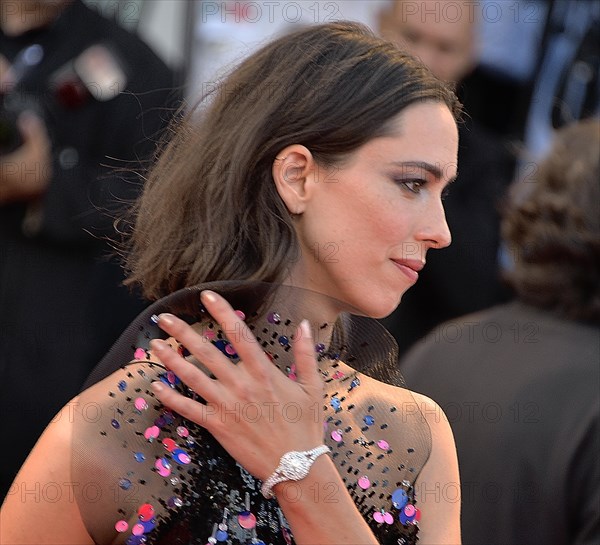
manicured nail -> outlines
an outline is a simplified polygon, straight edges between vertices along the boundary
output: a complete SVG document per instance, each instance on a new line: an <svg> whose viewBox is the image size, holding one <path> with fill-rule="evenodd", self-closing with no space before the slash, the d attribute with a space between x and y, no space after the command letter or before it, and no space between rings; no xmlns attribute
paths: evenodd
<svg viewBox="0 0 600 545"><path fill-rule="evenodd" d="M217 301L217 297L215 293L209 290L204 290L201 294L201 300L210 303L214 303Z"/></svg>
<svg viewBox="0 0 600 545"><path fill-rule="evenodd" d="M149 344L150 344L150 348L154 351L158 352L163 351L166 349L166 343L163 341L159 339L152 339Z"/></svg>
<svg viewBox="0 0 600 545"><path fill-rule="evenodd" d="M305 319L303 319L300 324L300 328L303 336L305 336L308 340L312 339L312 335L310 326L309 322Z"/></svg>
<svg viewBox="0 0 600 545"><path fill-rule="evenodd" d="M161 313L158 317L158 322L159 324L163 324L169 326L174 324L174 317L172 314L166 313Z"/></svg>
<svg viewBox="0 0 600 545"><path fill-rule="evenodd" d="M155 392L159 393L163 391L164 391L164 385L159 381L155 381L151 383L151 386Z"/></svg>

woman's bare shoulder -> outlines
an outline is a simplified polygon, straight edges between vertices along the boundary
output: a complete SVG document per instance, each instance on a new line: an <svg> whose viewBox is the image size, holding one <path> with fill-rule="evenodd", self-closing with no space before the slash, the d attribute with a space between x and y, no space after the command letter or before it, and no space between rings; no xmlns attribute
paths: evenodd
<svg viewBox="0 0 600 545"><path fill-rule="evenodd" d="M80 513L80 498L89 482L81 482L74 469L79 443L90 435L83 428L92 428L102 419L113 413L118 402L117 396L111 396L111 392L118 392L121 381L127 380L132 391L146 389L160 367L153 361L135 361L119 369L68 402L49 423L21 468L4 502L0 516L0 543L13 545L37 543L41 545L60 542L64 545L94 543ZM90 469L93 469L93 460L89 458ZM96 483L96 490L105 485Z"/></svg>
<svg viewBox="0 0 600 545"><path fill-rule="evenodd" d="M423 521L420 540L423 544L432 543L443 545L460 545L460 512L461 494L459 470L455 443L451 427L445 414L437 403L423 394L411 392L416 404L431 430L431 453L416 482L416 489L421 509L423 513ZM432 525L425 521L435 521Z"/></svg>
<svg viewBox="0 0 600 545"><path fill-rule="evenodd" d="M76 499L77 485L71 477L71 467L72 455L71 444L73 432L74 413L79 402L78 396L66 404L48 425L23 465L13 483L2 507L0 515L0 543L14 545L36 543L40 545L59 543L67 545L84 545L93 543L81 519Z"/></svg>

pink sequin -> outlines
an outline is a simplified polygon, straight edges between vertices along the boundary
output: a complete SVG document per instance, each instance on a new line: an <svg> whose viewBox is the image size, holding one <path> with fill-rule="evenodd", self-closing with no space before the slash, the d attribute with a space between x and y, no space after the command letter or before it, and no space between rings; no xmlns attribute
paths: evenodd
<svg viewBox="0 0 600 545"><path fill-rule="evenodd" d="M204 337L210 340L214 339L216 335L214 332L209 330L204 333Z"/></svg>
<svg viewBox="0 0 600 545"><path fill-rule="evenodd" d="M140 360L141 359L145 359L146 357L146 351L142 348L137 348L134 353L134 359Z"/></svg>
<svg viewBox="0 0 600 545"><path fill-rule="evenodd" d="M177 433L180 437L185 438L189 436L189 432L188 429L183 426L178 426L176 432L177 430Z"/></svg>
<svg viewBox="0 0 600 545"><path fill-rule="evenodd" d="M179 462L183 464L188 464L191 462L191 458L185 453L181 454L179 454L178 459Z"/></svg>
<svg viewBox="0 0 600 545"><path fill-rule="evenodd" d="M383 450L388 450L389 448L389 444L387 441L383 440L379 440L377 443L378 447Z"/></svg>
<svg viewBox="0 0 600 545"><path fill-rule="evenodd" d="M245 529L251 529L255 528L256 524L256 519L255 514L249 513L247 514L240 514L238 517L238 522L241 527Z"/></svg>
<svg viewBox="0 0 600 545"><path fill-rule="evenodd" d="M245 320L246 317L243 311L239 310L235 310L234 312L241 320Z"/></svg>
<svg viewBox="0 0 600 545"><path fill-rule="evenodd" d="M119 520L115 525L115 530L120 533L127 531L128 527L129 527L128 523L124 520Z"/></svg>
<svg viewBox="0 0 600 545"><path fill-rule="evenodd" d="M412 504L408 504L403 508L404 512L407 517L411 517L416 514L416 509Z"/></svg>
<svg viewBox="0 0 600 545"><path fill-rule="evenodd" d="M171 473L171 470L169 466L162 459L158 459L155 463L155 467L160 475L164 477L168 477Z"/></svg>
<svg viewBox="0 0 600 545"><path fill-rule="evenodd" d="M144 437L148 440L152 439L156 439L159 436L160 430L155 424L154 426L149 427L145 430L144 435Z"/></svg>
<svg viewBox="0 0 600 545"><path fill-rule="evenodd" d="M225 352L229 355L236 355L235 349L234 348L231 344L227 344L225 348Z"/></svg>
<svg viewBox="0 0 600 545"><path fill-rule="evenodd" d="M148 404L144 398L140 397L139 397L135 399L134 404L135 408L140 411L145 410L148 408Z"/></svg>
<svg viewBox="0 0 600 545"><path fill-rule="evenodd" d="M335 431L331 432L331 437L334 441L339 442L343 441L342 440L342 434L341 430L333 430Z"/></svg>
<svg viewBox="0 0 600 545"><path fill-rule="evenodd" d="M385 523L390 525L394 523L394 518L391 513L384 511L378 511L373 514L374 521L375 520L379 523Z"/></svg>
<svg viewBox="0 0 600 545"><path fill-rule="evenodd" d="M132 528L132 534L138 536L143 535L144 531L144 527L142 524L136 523Z"/></svg>
<svg viewBox="0 0 600 545"><path fill-rule="evenodd" d="M363 476L358 479L358 485L364 490L368 489L371 485L370 481L367 476Z"/></svg>

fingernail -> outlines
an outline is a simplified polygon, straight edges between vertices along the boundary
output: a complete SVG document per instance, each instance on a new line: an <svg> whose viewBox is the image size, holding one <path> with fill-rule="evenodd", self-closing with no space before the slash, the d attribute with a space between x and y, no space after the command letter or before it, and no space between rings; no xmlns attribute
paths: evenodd
<svg viewBox="0 0 600 545"><path fill-rule="evenodd" d="M308 339L312 339L312 335L310 326L309 322L305 319L303 319L300 324L300 328L303 336L304 336Z"/></svg>
<svg viewBox="0 0 600 545"><path fill-rule="evenodd" d="M149 344L150 344L151 349L157 352L165 350L166 347L164 341L163 341L159 339L152 339Z"/></svg>
<svg viewBox="0 0 600 545"><path fill-rule="evenodd" d="M154 391L159 393L163 391L164 389L164 385L159 381L155 381L151 383L151 387L152 387Z"/></svg>
<svg viewBox="0 0 600 545"><path fill-rule="evenodd" d="M163 324L168 326L174 324L174 317L172 314L166 313L161 313L158 317L158 322L159 324Z"/></svg>
<svg viewBox="0 0 600 545"><path fill-rule="evenodd" d="M204 301L211 303L215 303L217 300L217 298L215 293L209 290L204 290L201 294L201 299Z"/></svg>

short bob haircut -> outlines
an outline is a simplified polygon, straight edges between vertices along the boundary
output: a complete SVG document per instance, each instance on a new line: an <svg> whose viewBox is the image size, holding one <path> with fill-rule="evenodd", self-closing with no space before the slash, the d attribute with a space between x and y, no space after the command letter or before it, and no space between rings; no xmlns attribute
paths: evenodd
<svg viewBox="0 0 600 545"><path fill-rule="evenodd" d="M292 219L277 191L272 176L272 165L279 151L291 144L301 144L309 149L320 167L329 168L343 161L345 156L374 138L389 134L392 120L411 104L426 100L445 103L457 120L461 107L452 90L433 76L424 65L358 23L339 22L308 27L275 40L244 61L199 104L209 103L205 111L191 112L179 125L148 176L143 193L134 210L134 222L127 259L130 275L127 284L140 284L147 298L158 298L181 288L216 280L253 280L276 282L283 280L298 250Z"/></svg>
<svg viewBox="0 0 600 545"><path fill-rule="evenodd" d="M536 307L556 311L561 316L580 321L600 323L600 156L600 120L587 120L566 127L556 132L553 148L533 178L516 185L512 202L505 211L502 230L510 252L514 258L514 268L507 276L520 299Z"/></svg>

